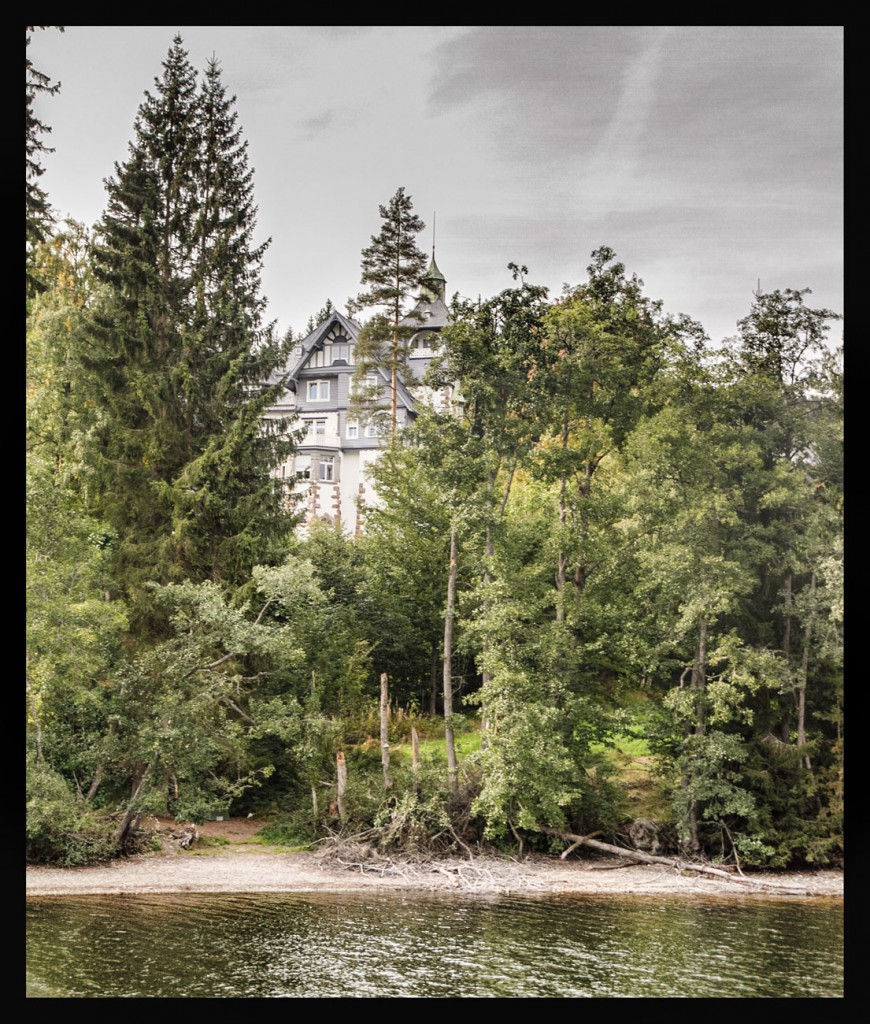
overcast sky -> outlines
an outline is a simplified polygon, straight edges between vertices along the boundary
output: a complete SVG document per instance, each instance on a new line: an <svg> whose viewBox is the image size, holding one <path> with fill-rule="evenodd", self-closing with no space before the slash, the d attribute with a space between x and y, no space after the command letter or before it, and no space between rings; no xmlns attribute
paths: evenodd
<svg viewBox="0 0 870 1024"><path fill-rule="evenodd" d="M257 26L69 27L35 32L28 52L35 67L62 84L58 95L39 99L37 115L53 128L41 183L58 213L92 225L105 209L104 179L126 158L136 110L157 76L177 31L198 70L216 55L250 148L261 238L272 237L262 274L269 318L300 331L328 297L340 308L360 290L360 253L380 227L379 208L403 185L426 226L419 247L431 251L434 213L437 260L451 294L489 297L512 284L507 262L527 264L531 282L548 286L553 296L585 279L591 251L606 243L668 313L685 313L701 322L714 342L729 336L749 309L754 288L812 288L808 303L843 313L843 30L842 26L648 27L331 27Z"/></svg>

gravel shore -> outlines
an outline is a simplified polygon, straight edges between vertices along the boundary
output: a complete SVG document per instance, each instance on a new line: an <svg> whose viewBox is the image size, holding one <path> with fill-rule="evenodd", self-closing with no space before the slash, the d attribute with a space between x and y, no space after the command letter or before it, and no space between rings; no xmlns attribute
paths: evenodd
<svg viewBox="0 0 870 1024"><path fill-rule="evenodd" d="M616 864L606 860L562 860L538 857L520 861L504 858L451 859L424 864L384 858L366 862L309 853L287 852L275 847L238 845L227 848L168 852L131 857L100 866L62 869L29 865L26 872L26 896L195 892L235 893L313 891L343 892L412 890L475 893L524 894L568 893L609 895L670 894L742 898L762 896L843 898L845 889L842 871L789 874L753 874L735 881L682 872L666 866Z"/></svg>

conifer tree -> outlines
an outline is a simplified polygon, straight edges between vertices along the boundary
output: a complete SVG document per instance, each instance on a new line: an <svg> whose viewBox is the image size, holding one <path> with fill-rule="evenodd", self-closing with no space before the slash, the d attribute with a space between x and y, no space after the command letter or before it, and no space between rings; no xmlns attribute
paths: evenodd
<svg viewBox="0 0 870 1024"><path fill-rule="evenodd" d="M174 488L174 531L184 537L185 559L192 576L237 584L248 577L253 564L278 561L289 522L278 486L269 471L289 455L290 440L264 427L264 410L278 398L280 382L265 390L263 386L285 362L287 349L270 328L260 329L266 300L259 294L259 276L268 240L258 246L254 239L256 215L252 174L234 109L235 97L227 97L217 61L209 61L198 110L200 150L196 176L199 191L195 238L196 255L192 277L195 291L190 351L178 370L179 384L193 389L185 408L184 436L191 455Z"/></svg>
<svg viewBox="0 0 870 1024"><path fill-rule="evenodd" d="M426 263L425 254L417 247L416 236L426 225L413 211L411 198L401 186L386 206L380 205L379 210L383 223L378 235L372 236L371 245L362 251L362 283L370 287L351 304L355 311L372 306L381 310L364 327L356 347L356 381L358 385L373 369L382 369L389 373L391 398L390 419L390 436L395 437L397 421L397 393L399 378L410 383L407 365L407 342L418 328L418 317L410 303L417 295ZM364 401L373 397L362 392Z"/></svg>
<svg viewBox="0 0 870 1024"><path fill-rule="evenodd" d="M93 349L88 358L104 414L100 467L103 483L102 512L118 533L117 569L120 585L133 602L133 621L147 632L158 622L148 620L155 610L144 584L210 579L223 585L237 585L247 578L252 565L274 561L289 520L270 469L286 455L289 444L280 428L270 432L263 428L263 413L276 394L262 385L284 361L283 346L260 327L264 301L259 294L259 275L265 245L254 244L255 209L251 174L232 103L225 94L216 62L209 64L201 91L179 36L175 37L153 95L148 92L136 118L129 158L106 183L110 201L100 224L96 257L97 273L112 289L108 310L95 325Z"/></svg>
<svg viewBox="0 0 870 1024"><path fill-rule="evenodd" d="M46 171L40 161L41 154L52 152L42 137L52 129L37 117L34 108L34 102L39 95L54 95L59 91L60 83L52 83L49 76L35 68L28 54L26 60L26 298L47 287L33 269L33 257L35 245L45 240L47 231L53 221L47 195L37 180ZM32 30L46 26L27 26L26 49L30 46ZM63 27L57 26L62 33Z"/></svg>

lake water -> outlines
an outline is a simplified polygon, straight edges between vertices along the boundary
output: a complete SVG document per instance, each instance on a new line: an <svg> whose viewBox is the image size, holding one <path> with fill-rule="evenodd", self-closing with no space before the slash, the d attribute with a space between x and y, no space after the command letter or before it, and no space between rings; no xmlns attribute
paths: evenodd
<svg viewBox="0 0 870 1024"><path fill-rule="evenodd" d="M795 997L843 997L843 901L835 900L734 899L619 896L476 897L413 895L356 896L294 893L241 895L185 894L138 896L40 897L27 900L27 993L28 997Z"/></svg>

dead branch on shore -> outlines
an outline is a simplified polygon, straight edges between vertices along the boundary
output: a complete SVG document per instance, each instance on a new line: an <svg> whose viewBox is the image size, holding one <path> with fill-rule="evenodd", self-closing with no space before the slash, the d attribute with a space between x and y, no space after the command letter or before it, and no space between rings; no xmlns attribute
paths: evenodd
<svg viewBox="0 0 870 1024"><path fill-rule="evenodd" d="M714 876L736 884L750 885L757 891L779 892L789 895L819 895L811 889L761 880L741 874L733 874L710 865L674 858L664 857L601 842L593 838L597 833L587 836L566 833L547 827L540 827L543 833L559 838L572 845L563 855L583 845L605 853L647 864L658 864L670 867L680 872L693 872Z"/></svg>
<svg viewBox="0 0 870 1024"><path fill-rule="evenodd" d="M439 889L444 886L435 876L445 876L453 888L469 893L506 893L521 888L547 892L551 887L551 879L531 876L526 865L518 861L491 858L480 854L474 855L469 847L461 843L465 859L450 859L436 853L423 853L386 855L368 843L358 841L363 836L359 835L350 840L342 840L337 837L327 845L321 847L317 857L323 870L337 867L363 875L396 876L421 888Z"/></svg>

